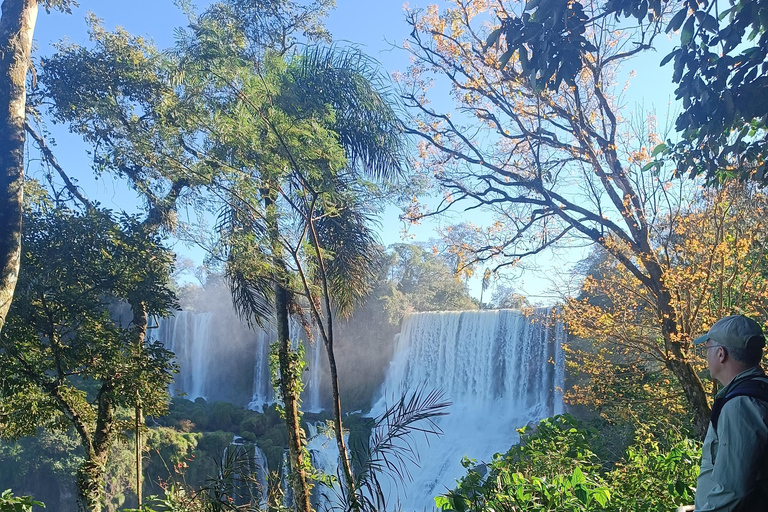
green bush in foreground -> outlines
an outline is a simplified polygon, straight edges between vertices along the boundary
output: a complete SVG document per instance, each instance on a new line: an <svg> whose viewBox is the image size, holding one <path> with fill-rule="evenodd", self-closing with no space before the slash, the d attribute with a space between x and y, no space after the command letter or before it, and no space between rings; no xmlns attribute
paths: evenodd
<svg viewBox="0 0 768 512"><path fill-rule="evenodd" d="M520 444L511 448L507 453L494 455L492 461L484 466L477 466L475 460L465 459L464 464L468 471L454 490L435 498L436 505L444 511L468 512L522 510L527 512L550 511L568 512L575 511L668 511L681 504L692 503L701 449L699 444L679 436L673 439L665 449L649 431L641 429L635 436L635 442L627 451L625 458L608 471L603 470L590 447L594 432L581 427L575 418L568 414L542 420L536 428L520 428Z"/></svg>
<svg viewBox="0 0 768 512"><path fill-rule="evenodd" d="M17 497L12 494L10 489L3 491L0 495L0 512L31 512L33 506L46 507L43 503L34 500L28 496L23 496Z"/></svg>

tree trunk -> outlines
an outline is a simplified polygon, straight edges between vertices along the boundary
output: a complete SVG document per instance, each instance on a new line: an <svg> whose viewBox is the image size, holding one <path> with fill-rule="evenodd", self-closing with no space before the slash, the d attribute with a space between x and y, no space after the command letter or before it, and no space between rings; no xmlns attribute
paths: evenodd
<svg viewBox="0 0 768 512"><path fill-rule="evenodd" d="M86 447L86 459L83 465L78 469L78 508L80 512L101 512L105 496L105 482L106 466L110 448L112 443L115 424L115 409L113 402L114 385L109 381L103 383L97 395L97 401L98 405L96 423L96 428L93 434L91 444Z"/></svg>
<svg viewBox="0 0 768 512"><path fill-rule="evenodd" d="M675 312L671 304L671 298L669 292L663 284L661 276L661 267L657 265L651 267L651 277L658 285L658 290L652 290L656 293L661 330L667 353L665 364L677 379L682 388L694 419L694 427L702 440L706 434L711 411L703 384L683 352L682 346L679 338Z"/></svg>
<svg viewBox="0 0 768 512"><path fill-rule="evenodd" d="M104 488L105 484L104 479L107 459L106 454L97 455L92 452L86 459L84 463L78 470L78 512L101 512L104 499Z"/></svg>
<svg viewBox="0 0 768 512"><path fill-rule="evenodd" d="M26 88L25 83L29 66L33 35L38 9L37 0L4 0L2 4L2 17L0 21L0 331L3 326L11 303L18 276L20 264L24 168L25 118Z"/></svg>
<svg viewBox="0 0 768 512"><path fill-rule="evenodd" d="M277 285L275 298L278 344L278 354L280 373L280 391L284 405L289 448L290 476L296 511L301 512L311 512L310 497L310 491L305 470L305 464L298 405L299 401L299 386L297 380L302 377L296 370L296 364L293 360L289 330L288 301L288 292L283 286Z"/></svg>
<svg viewBox="0 0 768 512"><path fill-rule="evenodd" d="M289 274L283 259L277 208L274 195L271 191L278 188L264 187L263 194L265 203L266 223L271 246L274 269L275 293L275 316L277 327L278 356L280 375L279 389L284 406L289 448L290 479L296 512L311 512L310 495L310 487L307 480L299 412L299 380L301 376L297 370L291 345L289 330L289 292L284 284Z"/></svg>
<svg viewBox="0 0 768 512"><path fill-rule="evenodd" d="M312 241L320 270L320 275L322 283L323 303L327 319L326 324L327 330L323 330L323 338L328 358L331 377L335 428L337 445L347 488L347 500L351 511L360 511L360 506L356 492L356 488L348 454L344 440L341 416L340 396L334 348L334 321L328 283L328 278L319 240L311 214L309 220ZM313 309L316 316L316 320L322 327L322 318L317 309Z"/></svg>
<svg viewBox="0 0 768 512"><path fill-rule="evenodd" d="M142 482L143 478L141 430L144 425L142 402L141 397L137 390L136 394L134 434L135 436L135 462L136 480L135 480L137 499L137 507L140 507L142 502ZM131 305L133 316L134 331L136 335L138 348L142 351L144 350L148 322L145 302L140 302Z"/></svg>
<svg viewBox="0 0 768 512"><path fill-rule="evenodd" d="M331 324L325 344L329 362L332 386L335 430L336 430L336 439L347 487L348 495L348 501L351 510L356 511L360 510L360 506L357 497L355 484L348 454L343 435L343 427L341 417L340 395L339 391L338 376L333 346L332 329ZM328 309L330 314L330 306Z"/></svg>

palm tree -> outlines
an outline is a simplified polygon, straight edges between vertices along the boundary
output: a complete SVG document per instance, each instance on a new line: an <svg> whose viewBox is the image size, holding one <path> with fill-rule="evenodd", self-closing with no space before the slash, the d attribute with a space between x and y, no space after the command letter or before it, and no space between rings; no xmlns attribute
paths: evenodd
<svg viewBox="0 0 768 512"><path fill-rule="evenodd" d="M288 59L277 53L267 52L259 63L217 60L217 66L206 65L206 72L212 73L217 87L228 94L211 95L207 156L216 161L222 177L212 180L214 192L225 201L220 223L227 273L239 313L256 324L274 318L277 324L280 392L286 411L294 496L300 510L309 508L309 488L305 475L298 407L300 370L288 336L289 314L308 311L322 337L331 368L336 434L350 506L357 510L355 484L344 441L335 357L333 319L335 314L345 315L369 290L379 247L369 227L373 212L367 206L372 188L365 178L381 181L393 179L400 173L403 144L399 123L369 59L356 50L331 47L308 47L303 54Z"/></svg>
<svg viewBox="0 0 768 512"><path fill-rule="evenodd" d="M335 433L346 485L346 498L351 509L359 510L360 506L343 433L338 377L334 348L334 314L345 316L369 294L377 273L376 262L381 261L381 247L371 229L373 212L363 199L367 196L361 181L370 177L380 182L395 179L401 172L403 140L397 116L376 73L372 62L357 50L331 47L314 47L307 50L289 70L305 102L301 107L311 106L318 110L330 105L336 115L329 128L337 135L346 157L345 167L338 172L329 171L315 178L297 172L301 187L300 201L292 203L306 225L308 238L313 254L307 255L312 275L308 276L297 258L294 262L299 269L303 291L308 299L309 309L323 340L329 361L332 390Z"/></svg>

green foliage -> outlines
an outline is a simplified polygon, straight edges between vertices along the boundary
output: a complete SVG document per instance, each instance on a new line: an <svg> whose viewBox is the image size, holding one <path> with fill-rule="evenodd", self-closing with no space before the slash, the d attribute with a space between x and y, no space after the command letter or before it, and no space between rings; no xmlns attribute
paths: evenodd
<svg viewBox="0 0 768 512"><path fill-rule="evenodd" d="M21 493L31 495L46 503L55 511L61 496L61 490L74 488L77 470L83 462L83 450L78 438L74 432L47 431L40 428L36 436L23 438L13 442L0 442L0 488L9 488Z"/></svg>
<svg viewBox="0 0 768 512"><path fill-rule="evenodd" d="M625 459L617 464L606 477L615 497L614 503L618 505L617 512L644 510L651 511L665 511L681 505L688 505L693 503L701 453L701 444L691 439L673 435L653 435L648 428L641 427L635 436L635 442L627 450ZM662 437L667 437L666 443L659 441Z"/></svg>
<svg viewBox="0 0 768 512"><path fill-rule="evenodd" d="M276 470L281 467L288 440L284 422L275 404L264 408L264 412L256 412L221 402L209 403L200 398L193 402L180 398L173 398L168 414L159 421L168 426L150 430L148 435L149 463L146 470L147 480L151 486L150 493L160 494L159 481L166 481L176 475L175 468L181 463L186 465L183 470L185 483L194 486L200 486L214 473L225 447L232 441L233 435L238 435L258 446L265 454L269 468ZM220 422L215 418L217 411L224 411L229 417L242 418L238 424L229 422L230 428L214 431Z"/></svg>
<svg viewBox="0 0 768 512"><path fill-rule="evenodd" d="M0 363L4 370L0 382L0 436L7 440L35 434L40 427L61 432L73 427L85 452L78 476L78 496L84 506L103 501L106 465L112 447L120 432L125 429L126 409L131 410L139 403L147 414L159 414L166 408L167 390L174 368L170 354L159 342L145 343L139 331L131 326L122 327L113 317L113 306L121 302L139 300L144 303L148 314L165 315L168 309L175 306L175 297L167 286L174 257L136 218L124 216L116 223L110 212L90 209L83 213L53 207L48 198L33 194L25 212L24 223L22 265L14 301L0 338Z"/></svg>
<svg viewBox="0 0 768 512"><path fill-rule="evenodd" d="M601 467L591 447L596 440L596 431L584 429L573 416L565 415L543 420L534 428L520 428L520 444L511 448L506 454L496 454L486 466L477 466L474 460L466 459L462 462L468 471L455 489L434 499L441 510L472 511L513 510L539 511L554 510L563 511L667 511L678 505L692 502L701 446L690 440L671 434L664 435L670 443L664 444L647 430L638 432L624 459L608 471Z"/></svg>
<svg viewBox="0 0 768 512"><path fill-rule="evenodd" d="M383 297L385 310L389 317L391 323L397 325L405 314L413 312L475 309L477 305L469 295L465 285L455 274L445 260L417 245L405 244L396 244L390 247L390 257L387 276L391 287L389 292Z"/></svg>
<svg viewBox="0 0 768 512"><path fill-rule="evenodd" d="M112 407L134 405L137 391L143 397L145 410L152 415L165 407L165 390L171 378L170 354L158 342L137 347L133 331L115 324L110 315L110 307L114 302L138 296L144 297L149 314L163 314L176 303L173 294L166 287L173 257L152 237L147 235L135 219L125 216L118 225L107 212L89 212L82 214L50 207L41 203L28 210L25 218L24 251L16 298L0 341L4 372L0 394L0 424L4 425L3 437L10 438L33 434L39 424L54 427L67 424L65 417L74 418L87 430L96 418L98 404L89 403L95 393L109 400Z"/></svg>
<svg viewBox="0 0 768 512"><path fill-rule="evenodd" d="M13 495L10 490L4 490L0 496L0 512L32 512L32 507L35 506L46 507L43 503L36 501L28 496L22 496L18 497Z"/></svg>

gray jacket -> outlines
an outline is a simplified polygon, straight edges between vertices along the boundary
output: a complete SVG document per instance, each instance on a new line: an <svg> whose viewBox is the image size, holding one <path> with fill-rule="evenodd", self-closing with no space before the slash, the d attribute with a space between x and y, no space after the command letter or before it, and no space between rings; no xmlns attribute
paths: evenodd
<svg viewBox="0 0 768 512"><path fill-rule="evenodd" d="M723 407L719 418L717 432L710 423L704 442L700 474L695 497L695 512L708 512L768 511L768 412L768 403L748 396L738 396L729 400ZM755 367L738 374L731 382L718 393L717 397L724 397L739 382L756 377L766 377L762 369Z"/></svg>

